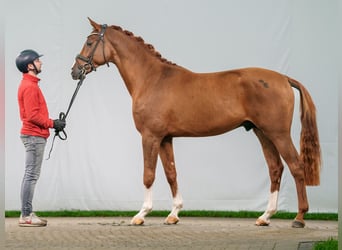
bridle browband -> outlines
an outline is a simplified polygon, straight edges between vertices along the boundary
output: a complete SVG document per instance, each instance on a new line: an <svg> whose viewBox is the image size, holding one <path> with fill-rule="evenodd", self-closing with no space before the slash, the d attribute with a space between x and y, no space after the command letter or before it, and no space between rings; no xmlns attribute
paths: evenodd
<svg viewBox="0 0 342 250"><path fill-rule="evenodd" d="M99 37L89 57L86 57L79 54L76 57L76 59L78 59L84 62L85 62L85 64L81 66L80 64L79 67L80 71L81 69L81 74L84 75L85 75L87 70L91 70L88 73L92 71L96 71L96 68L93 63L93 58L96 50L100 42L100 40L103 44L103 55L105 62L109 68L109 64L106 58L104 48L104 34L107 27L107 24L103 24L102 26L101 24L101 29L100 33L96 32L91 33L88 37L92 35L98 35Z"/></svg>

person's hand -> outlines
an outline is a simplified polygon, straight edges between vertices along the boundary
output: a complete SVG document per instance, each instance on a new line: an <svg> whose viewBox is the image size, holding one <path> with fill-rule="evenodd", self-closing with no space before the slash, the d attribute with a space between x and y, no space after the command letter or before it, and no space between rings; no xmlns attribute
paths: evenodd
<svg viewBox="0 0 342 250"><path fill-rule="evenodd" d="M61 131L65 128L66 124L67 123L63 120L59 119L55 119L54 121L53 128L57 131Z"/></svg>

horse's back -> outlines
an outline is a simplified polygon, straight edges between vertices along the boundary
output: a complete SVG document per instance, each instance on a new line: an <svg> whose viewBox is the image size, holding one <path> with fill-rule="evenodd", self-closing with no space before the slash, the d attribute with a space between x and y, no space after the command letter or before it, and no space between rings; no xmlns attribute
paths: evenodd
<svg viewBox="0 0 342 250"><path fill-rule="evenodd" d="M159 113L169 117L165 119L172 134L179 136L198 136L220 134L248 123L248 129L254 125L263 129L269 130L279 122L283 123L278 127L283 130L290 128L292 118L294 98L292 89L285 76L274 71L260 68L246 68L219 72L209 73L195 73L188 71L181 71L173 75L172 83L164 84L167 88L163 95L158 95L158 107L155 108Z"/></svg>
<svg viewBox="0 0 342 250"><path fill-rule="evenodd" d="M211 96L212 101L219 104L221 100L225 100L226 107L222 107L222 114L226 114L233 117L239 123L246 124L246 121L253 123L256 126L265 130L277 129L284 130L290 130L292 120L294 104L294 95L293 90L288 81L288 77L278 72L262 68L252 68L252 67L213 73L211 82L206 83L212 87L206 89L206 95ZM277 128L273 127L278 124Z"/></svg>

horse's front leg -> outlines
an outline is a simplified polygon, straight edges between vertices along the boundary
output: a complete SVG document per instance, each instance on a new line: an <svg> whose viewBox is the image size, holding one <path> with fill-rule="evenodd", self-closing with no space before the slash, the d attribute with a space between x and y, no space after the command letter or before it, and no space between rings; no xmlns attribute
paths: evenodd
<svg viewBox="0 0 342 250"><path fill-rule="evenodd" d="M183 205L183 201L178 189L177 174L175 165L173 148L172 143L172 137L165 137L162 142L159 153L164 169L164 171L171 189L173 200L173 206L171 212L165 220L165 224L174 224L178 223L179 219L178 214L181 209Z"/></svg>
<svg viewBox="0 0 342 250"><path fill-rule="evenodd" d="M152 136L142 136L143 153L144 161L144 169L143 182L145 187L144 202L141 209L138 214L137 214L132 218L131 223L133 225L141 225L144 223L144 219L147 214L152 211L152 186L155 179L155 173L157 160L160 144L160 140Z"/></svg>

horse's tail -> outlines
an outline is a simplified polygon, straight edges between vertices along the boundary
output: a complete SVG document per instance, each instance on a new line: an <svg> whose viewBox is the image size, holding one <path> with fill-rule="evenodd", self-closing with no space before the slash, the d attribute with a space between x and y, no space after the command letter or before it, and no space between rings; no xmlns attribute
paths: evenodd
<svg viewBox="0 0 342 250"><path fill-rule="evenodd" d="M316 119L316 111L315 106L311 97L309 93L303 85L299 82L289 77L288 76L288 80L291 86L299 90L301 99L300 105L301 115L301 120L302 128L300 138L300 158L302 163L304 167L305 177L305 181L306 185L312 186L321 184L320 183L321 153L319 139L317 124Z"/></svg>

